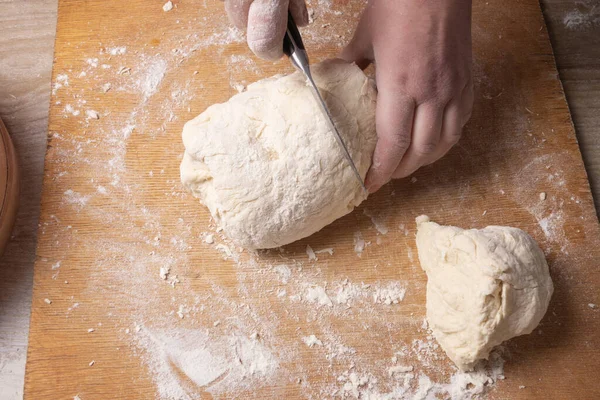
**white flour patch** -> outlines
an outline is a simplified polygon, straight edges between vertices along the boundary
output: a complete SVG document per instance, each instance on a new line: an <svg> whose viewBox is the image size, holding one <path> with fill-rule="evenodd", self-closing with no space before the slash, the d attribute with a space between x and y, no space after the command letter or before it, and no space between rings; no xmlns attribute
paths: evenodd
<svg viewBox="0 0 600 400"><path fill-rule="evenodd" d="M278 274L280 278L280 280L283 284L287 284L292 274L292 273L291 269L286 265L284 264L280 264L276 266L275 265L274 269Z"/></svg>
<svg viewBox="0 0 600 400"><path fill-rule="evenodd" d="M385 235L389 232L389 228L387 226L385 222L385 218L384 218L373 211L366 209L364 209L364 214L370 218L375 228L380 234Z"/></svg>
<svg viewBox="0 0 600 400"><path fill-rule="evenodd" d="M320 286L314 286L308 288L304 297L306 301L311 303L315 303L321 306L327 306L332 307L333 303L327 294L324 288Z"/></svg>
<svg viewBox="0 0 600 400"><path fill-rule="evenodd" d="M596 0L578 0L573 3L578 7L568 12L567 12L563 18L563 24L567 29L576 30L585 30L600 25L600 6Z"/></svg>
<svg viewBox="0 0 600 400"><path fill-rule="evenodd" d="M112 47L107 49L107 51L111 56L124 55L127 51L127 47L123 46L118 46L116 47Z"/></svg>
<svg viewBox="0 0 600 400"><path fill-rule="evenodd" d="M354 250L356 254L360 257L365 249L366 245L366 243L362 236L362 234L360 231L356 231L353 238L354 242Z"/></svg>
<svg viewBox="0 0 600 400"><path fill-rule="evenodd" d="M146 100L155 94L164 77L167 70L167 62L159 57L149 61L148 66L143 73L142 77L138 79L139 89L143 95L144 101Z"/></svg>
<svg viewBox="0 0 600 400"><path fill-rule="evenodd" d="M311 335L302 338L303 342L309 347L312 347L316 345L321 346L324 344L314 335Z"/></svg>
<svg viewBox="0 0 600 400"><path fill-rule="evenodd" d="M69 189L64 192L64 198L67 203L75 205L77 209L81 210L84 206L86 206L91 197L87 195L83 195L74 191L70 189Z"/></svg>
<svg viewBox="0 0 600 400"><path fill-rule="evenodd" d="M397 282L393 282L382 288L376 288L373 297L373 303L381 303L386 305L397 304L403 300L405 296L406 292L406 288Z"/></svg>
<svg viewBox="0 0 600 400"><path fill-rule="evenodd" d="M155 332L142 328L137 336L138 345L148 353L144 360L154 373L153 378L161 399L191 399L190 393L197 393L199 389L216 395L226 392L230 393L245 389L262 387L269 384L280 369L278 360L273 352L257 338L250 338L234 333L224 336L214 336L202 330L170 329L164 332Z"/></svg>
<svg viewBox="0 0 600 400"><path fill-rule="evenodd" d="M563 229L564 221L562 211L555 211L543 218L538 221L540 227L546 236L546 238L552 241L557 241L557 239L564 236L564 227Z"/></svg>

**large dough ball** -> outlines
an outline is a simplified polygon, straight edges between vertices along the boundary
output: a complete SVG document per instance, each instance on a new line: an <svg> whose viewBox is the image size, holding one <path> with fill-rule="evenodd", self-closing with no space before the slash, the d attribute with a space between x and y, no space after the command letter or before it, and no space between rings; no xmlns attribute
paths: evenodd
<svg viewBox="0 0 600 400"><path fill-rule="evenodd" d="M196 118L186 123L183 132L185 152L181 167L181 178L184 185L208 207L214 219L234 242L246 248L272 248L287 244L312 234L351 211L364 200L366 196L341 151L303 76L299 72L286 76L272 77L249 85L246 92L235 95L227 102L211 106ZM340 60L330 60L312 66L312 72L357 167L364 179L369 167L376 140L375 121L376 90L373 80L367 78L357 66Z"/></svg>
<svg viewBox="0 0 600 400"><path fill-rule="evenodd" d="M493 347L513 337L531 333L545 314L553 291L553 286L543 252L532 238L522 230L510 227L491 226L478 230L474 229L466 230L456 227L438 225L425 216L417 217L417 246L421 265L428 277L426 306L429 325L438 341L451 360L462 370L471 370L478 359L487 358Z"/></svg>

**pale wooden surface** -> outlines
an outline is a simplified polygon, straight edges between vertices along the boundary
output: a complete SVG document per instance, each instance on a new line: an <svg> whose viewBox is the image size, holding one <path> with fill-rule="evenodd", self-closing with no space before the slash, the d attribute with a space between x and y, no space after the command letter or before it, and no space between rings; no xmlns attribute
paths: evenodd
<svg viewBox="0 0 600 400"><path fill-rule="evenodd" d="M10 132L19 157L22 175L21 204L12 242L8 246L0 264L0 399L21 399L22 392L31 299L33 265L44 157L46 146L46 139L51 70L56 21L57 0L0 0L0 115Z"/></svg>
<svg viewBox="0 0 600 400"><path fill-rule="evenodd" d="M600 233L597 217L539 5L536 1L477 1L474 5L474 35L476 107L461 144L439 163L416 173L417 182L399 181L385 187L356 211L309 238L285 247L285 252L241 253L239 262L224 260L221 251L203 242L204 232L211 230L207 211L177 184L182 123L211 104L231 97L236 79L251 81L291 67L283 60L277 64L249 61L253 68L243 68L248 51L241 41L232 41L219 3L183 2L168 16L147 1L129 1L126 14L118 2L92 1L60 1L54 81L61 84L52 99L37 258L34 269L34 288L25 388L26 398L69 397L78 394L85 398L152 398L165 385L164 367L173 373L184 389L204 398L218 386L207 386L184 373L179 348L166 347L172 336L192 334L199 348L218 352L222 341L248 341L277 355L277 377L239 388L228 377L251 364L239 362L218 376L233 385L220 389L222 398L315 398L332 397L345 370L375 376L382 391L396 383L387 373L394 351L428 336L420 326L424 316L425 277L414 260L414 217L424 212L440 222L462 226L509 225L524 228L540 243L547 256L555 286L554 298L540 329L507 344L513 356L505 365L506 380L498 382L494 397L515 399L580 397L589 399L600 395L600 382L589 372L600 369L600 313L588 303L598 303ZM361 287L357 307L345 308L344 303L321 308L311 303L309 286L326 285L331 296L348 282ZM420 352L408 350L401 361L437 380L448 379L452 364L437 350L423 363ZM334 3L329 35L346 37L356 19L356 3ZM370 293L398 282L408 290L400 304L372 303ZM340 40L319 41L307 31L307 40L315 60L337 53ZM316 248L333 247L336 254L308 262L305 250L309 244ZM174 289L158 277L158 267L168 265L181 279ZM372 245L359 257L354 253L353 236L359 230ZM376 212L391 230L379 236L366 214ZM353 348L355 356L332 360L329 345ZM307 348L300 339L311 332L323 338L324 347ZM292 264L289 281L282 282L274 264ZM114 86L107 94L99 89L108 81ZM189 46L189 33L199 45L194 51ZM186 366L201 363L206 354Z"/></svg>
<svg viewBox="0 0 600 400"><path fill-rule="evenodd" d="M11 244L0 267L0 391L2 399L21 399L32 279L33 254L46 135L46 127L56 6L57 0L1 0L0 23L0 113L13 134L13 139L21 156L24 182L21 211L15 236L20 242ZM600 25L593 9L594 1L543 0L544 12L549 28L559 69L596 199L600 191L597 183L600 179L600 152L598 148L600 83L600 47L597 42L600 37ZM580 24L569 24L569 17L577 16L576 11L590 16ZM11 94L19 97L14 99Z"/></svg>

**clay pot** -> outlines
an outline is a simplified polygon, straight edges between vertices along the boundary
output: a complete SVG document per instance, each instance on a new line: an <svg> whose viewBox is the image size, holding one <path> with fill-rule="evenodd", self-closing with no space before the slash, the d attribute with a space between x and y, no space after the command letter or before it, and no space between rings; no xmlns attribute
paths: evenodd
<svg viewBox="0 0 600 400"><path fill-rule="evenodd" d="M16 154L11 139L1 119L0 121L0 255L2 254L8 241L9 241L16 217L19 199L19 174Z"/></svg>

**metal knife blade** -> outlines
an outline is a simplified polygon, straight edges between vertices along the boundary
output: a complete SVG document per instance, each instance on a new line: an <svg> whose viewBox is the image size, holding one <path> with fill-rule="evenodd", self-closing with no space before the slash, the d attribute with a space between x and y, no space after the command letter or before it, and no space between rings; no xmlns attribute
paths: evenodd
<svg viewBox="0 0 600 400"><path fill-rule="evenodd" d="M310 69L308 56L303 44L301 36L297 27L290 13L288 13L288 22L286 34L284 38L283 51L290 59L295 68L301 71L305 76L311 87L311 91L321 110L343 154L364 191L369 193L360 174L349 152L347 147L334 122L331 114L318 88L313 79Z"/></svg>
<svg viewBox="0 0 600 400"><path fill-rule="evenodd" d="M334 122L331 114L314 81L310 73L305 74L312 89L311 90L323 113L331 131L332 131L336 140L342 151L344 156L348 162L360 184L364 191L368 192L368 191L358 170L341 135L338 130Z"/></svg>

